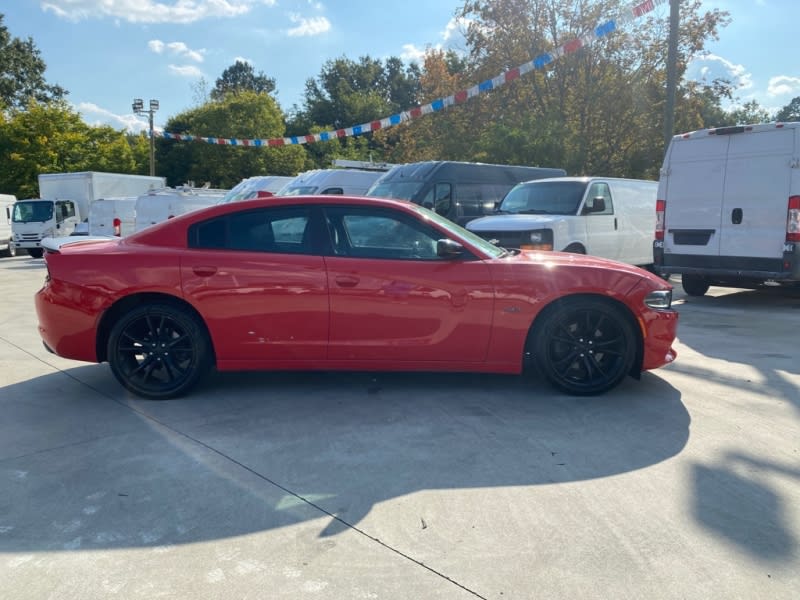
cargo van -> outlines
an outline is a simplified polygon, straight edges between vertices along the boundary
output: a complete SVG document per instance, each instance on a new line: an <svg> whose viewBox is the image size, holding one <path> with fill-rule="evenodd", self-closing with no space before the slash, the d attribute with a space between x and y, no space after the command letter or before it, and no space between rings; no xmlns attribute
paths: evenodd
<svg viewBox="0 0 800 600"><path fill-rule="evenodd" d="M800 123L773 123L700 130L672 137L660 174L654 247L655 268L663 274L680 274L684 289L688 295L703 296L711 285L749 288L800 283Z"/></svg>
<svg viewBox="0 0 800 600"><path fill-rule="evenodd" d="M110 236L123 237L135 232L135 222L137 195L132 197L100 198L90 205L88 221L88 235L99 236Z"/></svg>
<svg viewBox="0 0 800 600"><path fill-rule="evenodd" d="M279 191L276 195L281 196L322 194L323 195L344 195L363 196L376 180L384 174L384 172L353 169L318 169L301 173Z"/></svg>
<svg viewBox="0 0 800 600"><path fill-rule="evenodd" d="M232 189L227 192L219 202L221 204L276 195L280 190L295 179L294 177L284 176L254 176L249 178L244 179Z"/></svg>
<svg viewBox="0 0 800 600"><path fill-rule="evenodd" d="M432 210L458 224L463 225L473 219L493 212L496 205L513 186L523 181L567 175L563 169L446 161L426 161L395 166L379 179L367 192L368 196L409 200Z"/></svg>
<svg viewBox="0 0 800 600"><path fill-rule="evenodd" d="M16 196L7 194L0 194L0 256L5 256L12 257L16 255L16 248L13 241L12 226L11 228L13 206L16 201Z"/></svg>
<svg viewBox="0 0 800 600"><path fill-rule="evenodd" d="M552 250L594 255L652 269L652 230L655 220L657 181L603 177L562 177L536 180L518 184L507 194L497 209L498 214L477 219L467 224L468 229L502 247L510 249Z"/></svg>
<svg viewBox="0 0 800 600"><path fill-rule="evenodd" d="M175 188L165 188L151 191L138 197L135 204L135 218L134 231L139 231L150 226L192 211L212 206L220 202L228 190L197 188L189 186L182 186Z"/></svg>

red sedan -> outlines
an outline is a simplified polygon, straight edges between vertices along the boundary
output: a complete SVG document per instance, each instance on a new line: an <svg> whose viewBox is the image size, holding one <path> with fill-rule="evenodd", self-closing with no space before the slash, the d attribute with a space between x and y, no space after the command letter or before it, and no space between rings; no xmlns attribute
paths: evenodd
<svg viewBox="0 0 800 600"><path fill-rule="evenodd" d="M218 370L379 370L519 373L531 362L550 383L566 393L583 395L605 393L626 377L672 362L678 315L671 307L672 289L667 282L635 267L590 257L550 252L505 251L418 205L393 200L324 196L273 198L220 205L184 215L122 239L51 238L46 244L47 279L35 298L40 332L47 348L62 357L91 362L107 362L123 387L144 398L165 399L185 393L214 365Z"/></svg>

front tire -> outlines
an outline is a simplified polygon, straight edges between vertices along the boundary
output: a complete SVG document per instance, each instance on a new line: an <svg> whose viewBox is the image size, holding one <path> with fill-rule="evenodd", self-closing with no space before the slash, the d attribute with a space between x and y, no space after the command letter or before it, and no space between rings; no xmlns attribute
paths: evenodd
<svg viewBox="0 0 800 600"><path fill-rule="evenodd" d="M15 257L16 255L16 248L12 240L9 239L8 242L7 248L4 250L2 254L7 257Z"/></svg>
<svg viewBox="0 0 800 600"><path fill-rule="evenodd" d="M690 296L695 296L699 297L705 295L710 286L708 282L701 277L692 275L682 274L681 279L682 286L685 292Z"/></svg>
<svg viewBox="0 0 800 600"><path fill-rule="evenodd" d="M162 400L177 397L189 391L210 368L212 361L211 345L205 329L195 316L176 306L161 303L139 306L128 312L116 322L109 336L107 357L113 374L124 387L140 397L155 400Z"/></svg>
<svg viewBox="0 0 800 600"><path fill-rule="evenodd" d="M42 258L44 252L42 248L29 248L27 251L30 256L35 259Z"/></svg>
<svg viewBox="0 0 800 600"><path fill-rule="evenodd" d="M580 396L601 394L615 387L631 372L637 353L637 342L633 325L622 309L606 301L589 298L577 298L564 301L550 307L539 317L532 333L533 358L538 371L556 388L567 393Z"/></svg>

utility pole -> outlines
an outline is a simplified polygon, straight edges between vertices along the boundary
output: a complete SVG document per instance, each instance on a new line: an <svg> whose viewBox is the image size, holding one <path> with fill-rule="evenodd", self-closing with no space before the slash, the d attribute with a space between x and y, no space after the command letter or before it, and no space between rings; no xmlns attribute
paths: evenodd
<svg viewBox="0 0 800 600"><path fill-rule="evenodd" d="M135 114L139 115L146 114L149 118L149 133L150 163L150 176L155 176L154 142L154 113L159 109L159 101L152 99L149 102L149 110L145 110L143 100L139 98L133 99L132 108Z"/></svg>
<svg viewBox="0 0 800 600"><path fill-rule="evenodd" d="M679 24L679 6L680 0L670 0L670 24L668 44L667 69L666 94L664 120L664 150L665 152L673 136L675 101L677 81L677 55Z"/></svg>

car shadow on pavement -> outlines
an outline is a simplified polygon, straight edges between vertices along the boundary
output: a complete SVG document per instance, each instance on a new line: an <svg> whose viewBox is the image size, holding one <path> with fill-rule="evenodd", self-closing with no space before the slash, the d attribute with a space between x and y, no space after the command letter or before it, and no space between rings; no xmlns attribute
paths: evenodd
<svg viewBox="0 0 800 600"><path fill-rule="evenodd" d="M320 538L369 526L368 515L382 503L420 492L519 486L557 485L613 476L650 467L678 455L688 442L690 418L677 389L650 372L639 381L628 380L604 397L579 398L560 395L533 377L463 374L353 373L215 373L186 398L162 402L143 401L126 394L114 381L106 365L90 365L50 374L4 388L0 431L0 474L5 492L0 499L0 551L45 550L60 551L189 544L313 522Z"/></svg>

